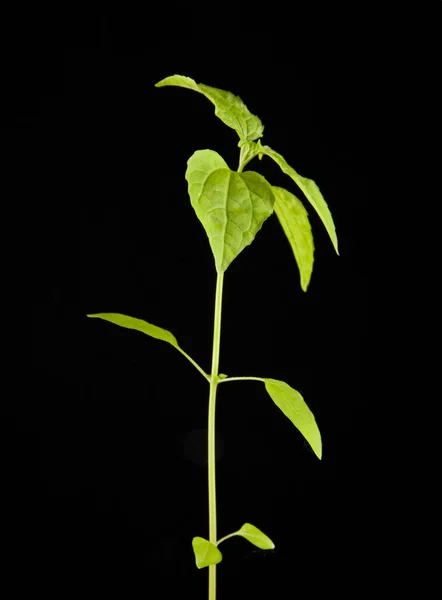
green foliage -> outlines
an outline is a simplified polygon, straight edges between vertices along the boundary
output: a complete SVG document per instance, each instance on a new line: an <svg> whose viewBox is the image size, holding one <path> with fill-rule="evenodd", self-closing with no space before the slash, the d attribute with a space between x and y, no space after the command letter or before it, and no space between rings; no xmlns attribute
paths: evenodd
<svg viewBox="0 0 442 600"><path fill-rule="evenodd" d="M117 313L98 313L86 315L91 318L98 318L112 323L124 328L136 330L149 336L169 343L188 359L203 376L206 380L210 381L210 376L206 374L203 370L179 345L174 335L167 330L151 324L143 320Z"/></svg>
<svg viewBox="0 0 442 600"><path fill-rule="evenodd" d="M256 546L261 549L274 549L275 546L271 539L267 536L260 530L254 526L246 522L237 533L236 531L236 535L243 537Z"/></svg>
<svg viewBox="0 0 442 600"><path fill-rule="evenodd" d="M283 188L272 186L275 199L274 209L290 244L299 268L302 289L306 291L309 284L313 268L314 256L314 245L312 232L307 212L300 200L293 194Z"/></svg>
<svg viewBox="0 0 442 600"><path fill-rule="evenodd" d="M274 545L271 539L253 525L246 523L237 531L218 541L216 533L215 459L215 403L217 387L220 383L242 379L251 379L263 382L268 393L276 405L305 438L318 458L322 457L321 436L315 418L300 393L283 381L256 377L229 377L218 373L220 348L222 294L224 273L230 264L253 240L265 221L274 211L289 242L299 269L301 288L306 292L311 278L314 260L314 243L307 212L302 203L291 191L273 186L261 175L252 171L242 171L253 158L268 156L294 181L318 214L326 229L338 254L338 245L335 227L331 213L318 187L313 181L298 174L280 154L260 142L264 129L260 119L250 112L240 98L229 92L197 83L189 77L174 75L157 83L156 87L177 86L193 90L206 96L215 105L215 114L228 126L235 130L239 137L240 154L238 171L231 170L223 158L213 150L198 150L190 157L185 175L191 204L206 232L213 255L217 273L212 364L212 372L209 376L180 346L172 333L142 320L116 313L88 314L92 318L98 318L128 329L132 329L171 344L192 363L210 384L208 437L209 503L209 540L195 536L192 541L196 564L199 569L218 564L223 558L216 545L231 537L240 536L262 549L273 549ZM209 572L209 600L215 600L216 583L213 567Z"/></svg>
<svg viewBox="0 0 442 600"><path fill-rule="evenodd" d="M260 153L268 156L276 162L284 173L288 175L299 187L316 211L323 223L329 235L337 254L339 254L338 249L338 245L335 227L333 219L327 204L315 182L300 175L296 172L294 168L290 166L282 156L267 146L262 146L258 143Z"/></svg>
<svg viewBox="0 0 442 600"><path fill-rule="evenodd" d="M112 323L124 328L136 330L154 338L168 342L177 349L179 349L178 342L173 334L166 330L140 319L116 313L98 313L96 314L88 314L87 316L91 318L98 318Z"/></svg>
<svg viewBox="0 0 442 600"><path fill-rule="evenodd" d="M263 176L253 172L240 173L230 170L220 155L211 150L201 150L194 153L189 160L186 175L191 203L208 236L218 273L222 273L246 246L251 243L264 222L273 213L274 196L270 185Z"/></svg>
<svg viewBox="0 0 442 600"><path fill-rule="evenodd" d="M241 99L228 92L197 83L191 78L179 75L174 75L164 79L156 84L157 87L170 86L178 86L190 89L203 94L215 104L215 114L226 124L236 130L240 138L239 145L241 149L239 172L251 160L257 156L261 159L265 155L273 159L285 174L289 176L302 191L321 219L329 235L337 254L339 254L338 243L335 226L330 210L319 188L315 182L298 174L296 170L288 164L283 156L268 146L263 146L258 138L262 137L264 128L260 120L247 109ZM299 258L301 249L299 244L294 244L294 239L305 236L305 219L302 219L301 231L297 232L299 225L299 210L284 211L284 215L281 219L279 207L274 207L280 221L284 220L283 228L288 238L298 264L301 275L301 287L306 292L311 275L311 268L307 266L310 259L305 258L300 266Z"/></svg>
<svg viewBox="0 0 442 600"><path fill-rule="evenodd" d="M267 391L274 402L278 407L300 432L310 445L317 457L321 460L322 454L322 445L320 432L313 414L307 405L299 392L291 387L286 383L282 381L267 378L263 379Z"/></svg>
<svg viewBox="0 0 442 600"><path fill-rule="evenodd" d="M171 86L177 86L187 88L203 94L215 105L215 114L228 126L236 131L241 140L248 141L252 141L260 138L263 134L263 126L259 118L251 114L241 99L233 94L229 92L202 84L198 84L192 79L188 77L179 75L173 75L162 80L156 84L156 87Z"/></svg>
<svg viewBox="0 0 442 600"><path fill-rule="evenodd" d="M220 563L222 560L222 555L218 548L213 544L207 540L201 537L194 537L192 541L192 545L194 552L196 565L199 569Z"/></svg>

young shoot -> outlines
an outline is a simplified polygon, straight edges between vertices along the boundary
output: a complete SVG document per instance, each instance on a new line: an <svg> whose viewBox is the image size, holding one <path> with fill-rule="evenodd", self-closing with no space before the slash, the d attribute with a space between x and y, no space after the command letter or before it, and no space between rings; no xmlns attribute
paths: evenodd
<svg viewBox="0 0 442 600"><path fill-rule="evenodd" d="M208 383L208 459L209 525L207 538L196 536L192 541L196 565L199 569L209 567L209 600L216 599L216 565L223 560L219 545L238 535L262 550L273 550L275 546L271 539L255 526L247 523L233 532L218 538L217 519L215 458L215 410L217 389L220 384L247 380L261 383L272 401L300 432L318 458L322 457L321 435L313 414L298 391L283 381L256 376L240 376L230 377L219 373L221 321L224 274L232 262L237 258L244 248L252 243L265 221L275 213L288 240L299 270L301 289L307 291L313 270L314 248L312 232L307 212L301 200L290 190L274 186L256 171L243 169L255 158L269 157L298 186L323 223L337 254L339 254L335 227L331 213L317 185L311 180L300 175L287 162L283 156L268 146L260 144L264 128L259 118L250 112L240 98L229 92L197 83L189 77L174 75L157 82L156 87L177 86L199 92L214 104L216 116L239 135L239 168L234 172L216 151L210 149L198 150L189 158L185 175L190 202L207 235L214 259L216 279L211 368L209 374L180 347L174 335L167 330L139 319L122 314L110 313L89 314L88 317L101 319L122 327L135 330L170 344L186 358Z"/></svg>

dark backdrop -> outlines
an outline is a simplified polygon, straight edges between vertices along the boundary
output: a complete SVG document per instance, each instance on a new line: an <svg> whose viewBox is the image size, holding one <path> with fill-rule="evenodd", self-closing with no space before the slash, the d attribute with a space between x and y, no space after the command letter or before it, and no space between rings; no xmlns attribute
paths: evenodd
<svg viewBox="0 0 442 600"><path fill-rule="evenodd" d="M335 218L341 254L338 258L318 217L309 209L316 247L313 277L307 294L301 291L297 267L276 217L267 220L252 246L245 249L226 272L220 369L230 375L248 374L283 379L301 392L316 416L323 438L323 461L318 461L297 431L275 407L260 383L231 383L219 389L217 420L219 457L217 465L218 526L221 537L250 521L275 540L275 552L262 552L238 537L223 544L224 560L218 569L220 597L281 598L301 593L334 592L351 596L354 578L378 584L379 564L373 577L373 548L379 547L381 517L378 467L371 457L376 432L367 391L371 370L368 343L368 298L366 220L369 204L367 163L375 151L370 136L374 119L371 108L383 90L368 42L372 33L361 13L350 15L351 28L329 22L269 4L251 11L164 5L156 10L69 14L39 13L29 18L15 57L22 64L12 116L29 162L28 176L38 201L32 202L28 253L32 268L32 393L17 399L12 496L18 588L42 589L48 598L82 594L172 598L178 593L204 599L207 573L196 569L190 541L194 535L208 536L205 443L208 386L186 360L165 343L84 316L94 312L120 312L148 320L173 332L182 347L208 371L210 364L215 272L207 238L191 207L184 177L187 160L196 149L215 148L236 169L239 153L236 134L215 117L210 101L186 89L153 87L156 81L175 73L236 93L265 124L264 142L279 151L302 174L317 181ZM269 160L255 160L248 167L262 172L272 184L296 188Z"/></svg>

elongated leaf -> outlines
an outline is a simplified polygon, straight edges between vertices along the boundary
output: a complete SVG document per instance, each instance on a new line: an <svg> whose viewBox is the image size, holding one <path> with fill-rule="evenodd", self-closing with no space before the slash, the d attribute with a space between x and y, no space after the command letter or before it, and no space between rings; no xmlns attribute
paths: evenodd
<svg viewBox="0 0 442 600"><path fill-rule="evenodd" d="M176 348L180 349L177 341L174 335L167 330L151 324L143 320L128 316L116 313L99 313L95 314L89 314L88 317L93 318L98 318L112 323L124 328L136 330L157 339L165 341L169 343Z"/></svg>
<svg viewBox="0 0 442 600"><path fill-rule="evenodd" d="M217 271L222 273L246 246L251 243L264 222L273 212L274 197L271 186L260 174L250 171L239 173L230 170L222 157L212 150L201 150L194 153L188 162L186 176L191 203L207 234L214 257Z"/></svg>
<svg viewBox="0 0 442 600"><path fill-rule="evenodd" d="M273 159L279 166L284 173L291 177L293 181L297 184L316 211L323 223L329 235L337 254L339 254L338 249L338 244L334 222L330 211L318 187L315 182L300 175L291 167L281 155L267 146L260 146L258 141L261 153Z"/></svg>
<svg viewBox="0 0 442 600"><path fill-rule="evenodd" d="M230 92L215 88L202 84L198 84L192 79L188 77L180 75L174 75L166 78L157 83L155 87L172 86L177 86L187 88L203 94L215 105L215 114L228 126L237 132L241 140L253 141L259 138L263 135L263 126L259 118L251 113L247 108L241 99Z"/></svg>
<svg viewBox="0 0 442 600"><path fill-rule="evenodd" d="M218 548L213 544L207 540L203 538L199 537L193 537L192 544L193 548L195 557L196 565L199 569L220 563L222 559L222 555Z"/></svg>
<svg viewBox="0 0 442 600"><path fill-rule="evenodd" d="M275 199L274 209L293 251L300 273L301 287L306 292L310 281L313 268L314 256L314 246L313 237L307 211L300 200L292 193L282 188L272 186Z"/></svg>
<svg viewBox="0 0 442 600"><path fill-rule="evenodd" d="M256 546L262 549L274 549L275 546L271 539L256 527L246 522L236 534L245 538L250 542Z"/></svg>
<svg viewBox="0 0 442 600"><path fill-rule="evenodd" d="M206 380L210 381L210 377L179 345L174 335L169 331L149 323L143 320L128 316L116 313L98 313L86 315L91 318L98 318L128 329L132 329L143 333L154 338L168 342L187 358L199 372L203 375Z"/></svg>
<svg viewBox="0 0 442 600"><path fill-rule="evenodd" d="M311 447L318 458L321 459L322 455L322 445L320 432L313 415L300 393L296 390L290 387L287 383L278 380L263 378L267 392L278 407L295 426L299 430Z"/></svg>

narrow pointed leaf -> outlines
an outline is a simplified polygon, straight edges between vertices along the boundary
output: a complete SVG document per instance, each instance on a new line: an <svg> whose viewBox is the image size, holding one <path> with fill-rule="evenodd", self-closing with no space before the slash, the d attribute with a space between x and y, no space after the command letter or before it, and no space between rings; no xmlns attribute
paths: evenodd
<svg viewBox="0 0 442 600"><path fill-rule="evenodd" d="M274 549L275 546L271 539L256 527L246 522L236 534L245 538L250 542L256 546L262 549Z"/></svg>
<svg viewBox="0 0 442 600"><path fill-rule="evenodd" d="M202 94L208 98L215 106L215 114L228 126L237 132L241 140L252 141L262 137L264 128L259 118L251 113L247 108L241 99L230 92L215 88L202 84L197 84L194 80L189 77L178 75L173 75L162 80L156 84L156 87L173 86L178 86L193 90Z"/></svg>
<svg viewBox="0 0 442 600"><path fill-rule="evenodd" d="M322 455L322 445L320 432L313 414L298 391L290 387L287 383L278 380L263 378L267 392L278 407L301 433L309 444L318 458L321 459Z"/></svg>
<svg viewBox="0 0 442 600"><path fill-rule="evenodd" d="M281 155L267 146L260 146L261 153L273 159L279 166L284 173L291 177L293 181L297 184L316 211L323 223L329 235L337 254L339 254L337 237L334 222L330 211L327 204L315 182L298 174L286 161Z"/></svg>
<svg viewBox="0 0 442 600"><path fill-rule="evenodd" d="M307 212L301 201L292 193L282 188L271 186L275 197L274 210L288 239L296 260L300 273L301 286L303 291L307 291L313 269L314 255L314 245L312 232Z"/></svg>
<svg viewBox="0 0 442 600"><path fill-rule="evenodd" d="M176 348L179 349L178 343L175 337L171 332L140 319L116 313L99 313L95 314L89 314L88 317L93 318L98 318L112 323L124 328L136 330L157 339L165 341L169 343Z"/></svg>
<svg viewBox="0 0 442 600"><path fill-rule="evenodd" d="M262 175L251 171L240 173L230 170L222 157L212 150L201 150L194 153L188 162L186 177L191 203L207 234L214 257L217 271L221 274L247 245L251 243L264 222L273 212L274 197L271 186Z"/></svg>
<svg viewBox="0 0 442 600"><path fill-rule="evenodd" d="M222 559L222 555L218 548L213 544L207 540L203 538L199 537L193 537L192 544L193 548L195 557L196 565L199 569L220 563Z"/></svg>

